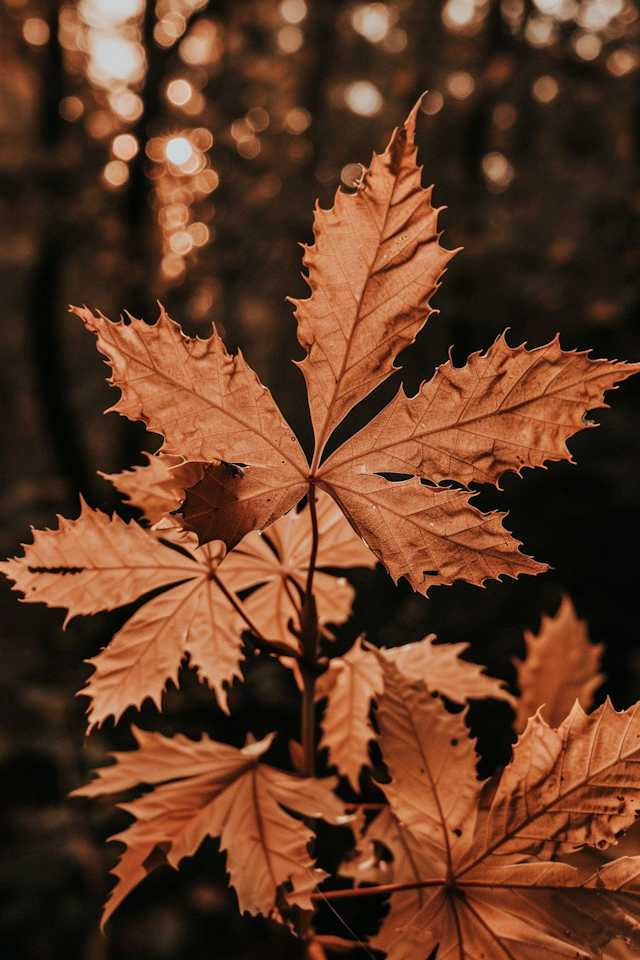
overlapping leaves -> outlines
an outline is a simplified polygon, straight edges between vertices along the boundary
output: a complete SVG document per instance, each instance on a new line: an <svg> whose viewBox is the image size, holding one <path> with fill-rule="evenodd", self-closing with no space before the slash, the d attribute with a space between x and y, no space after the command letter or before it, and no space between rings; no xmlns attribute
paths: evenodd
<svg viewBox="0 0 640 960"><path fill-rule="evenodd" d="M329 762L335 765L341 775L346 776L355 790L359 790L359 778L362 768L370 765L369 743L377 737L369 718L372 702L383 690L383 672L379 656L395 664L405 677L423 680L431 689L462 705L471 699L495 698L514 703L514 699L497 679L486 676L479 665L460 659L460 654L468 647L467 643L434 645L435 635L430 635L421 641L378 652L363 646L360 638L344 656L331 659L327 671L319 677L316 686L316 698L320 700L326 697L327 703L322 723L323 735L319 745L328 749Z"/></svg>
<svg viewBox="0 0 640 960"><path fill-rule="evenodd" d="M298 652L298 640L292 631L299 617L300 593L308 565L311 528L308 508L286 515L270 528L272 548L256 534L246 538L239 557L232 552L225 560L225 545L218 541L198 547L195 535L178 527L168 516L151 531L84 506L77 521L60 520L59 530L35 531L33 544L25 546L24 556L0 564L1 569L25 595L25 600L68 609L68 618L124 606L161 587L165 590L142 604L99 654L88 661L95 670L82 694L90 698L89 730L111 716L117 721L129 706L139 707L147 696L159 707L168 680L176 683L185 654L201 679L213 688L222 709L227 710L227 687L241 675L242 632L254 623L259 635L274 643L274 650ZM318 559L323 566L371 566L375 559L328 497L322 497L318 509L319 530L326 538ZM350 615L354 590L344 579L318 572L320 624L344 622ZM152 457L150 464L139 472L150 471L153 479L151 509L156 512L163 501L155 488L160 471ZM129 486L131 501L145 510L144 485L136 492ZM234 594L256 587L244 604ZM166 506L171 506L175 493L170 489Z"/></svg>
<svg viewBox="0 0 640 960"><path fill-rule="evenodd" d="M463 579L479 585L488 579L543 571L546 567L521 553L517 542L502 525L504 513L483 513L472 505L469 490L436 485L442 481L497 483L503 473L570 457L565 441L584 426L584 413L603 404L603 392L636 371L638 365L593 361L583 353L561 351L557 340L535 350L508 347L503 336L484 354L474 354L462 369L447 361L411 399L403 391L375 418L322 462L326 442L348 412L395 371L394 358L417 336L431 313L429 303L451 254L441 247L430 191L422 188L414 138L417 105L404 125L395 132L384 155L375 155L353 195L338 192L333 210L316 209L313 245L304 250L311 297L295 302L299 340L307 355L300 365L306 381L316 442L310 464L272 397L240 355L230 357L215 330L209 340L188 339L162 309L158 322L151 326L133 318L114 323L83 308L75 311L98 336L98 347L113 368L111 383L122 390L114 409L164 437L163 453L200 464L200 479L189 487L182 512L201 543L219 539L230 549L250 530L263 529L296 504L314 484L333 496L353 526L396 580L403 575L422 594L431 586ZM404 482L390 482L388 473L409 475Z"/></svg>
<svg viewBox="0 0 640 960"><path fill-rule="evenodd" d="M393 881L410 887L392 895L390 911L372 944L386 950L389 960L417 960L438 947L438 957L478 960L484 956L518 960L531 960L536 956L595 958L609 941L621 936L640 948L640 858L621 858L586 876L571 864L555 862L552 857L588 846L605 849L636 819L640 798L640 706L617 714L608 702L588 717L578 703L557 731L549 727L539 713L530 721L498 783L488 810L481 802L482 785L476 778L474 744L465 728L463 714L452 715L421 681L407 679L390 660L380 657L385 691L378 697L380 741L392 781L382 786L391 809L371 834L393 852ZM348 873L357 877L358 858ZM370 869L364 880L375 879Z"/></svg>

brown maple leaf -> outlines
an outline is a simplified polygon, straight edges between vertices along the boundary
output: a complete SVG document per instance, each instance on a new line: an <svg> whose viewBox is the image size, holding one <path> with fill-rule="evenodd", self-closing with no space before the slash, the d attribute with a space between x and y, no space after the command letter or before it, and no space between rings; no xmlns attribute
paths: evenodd
<svg viewBox="0 0 640 960"><path fill-rule="evenodd" d="M394 882L407 886L397 909L393 905L379 935L390 960L421 960L438 946L438 958L478 960L482 957L527 960L537 957L597 958L606 944L617 937L627 937L637 949L640 944L640 858L620 858L585 876L569 863L552 862L551 857L589 845L604 849L636 819L640 797L640 705L617 714L608 702L588 717L578 703L556 732L538 714L530 720L499 783L489 809L480 816L481 783L476 779L474 746L465 729L463 715L449 713L422 682L407 680L393 663L380 656L385 692L378 698L381 745L392 780L381 785L403 834L401 843L388 827L385 843L394 855ZM416 854L430 862L432 874L416 878Z"/></svg>
<svg viewBox="0 0 640 960"><path fill-rule="evenodd" d="M90 698L89 729L100 725L112 714L117 721L128 706L139 707L148 696L158 707L168 679L177 684L179 666L187 653L201 680L207 681L214 690L222 709L227 710L226 686L240 675L241 634L246 625L213 576L224 554L224 545L216 542L198 548L195 535L179 530L180 553L133 522L126 523L117 516L110 517L83 504L80 516L76 521L60 519L59 530L34 531L34 544L24 546L24 556L0 563L0 570L15 582L27 602L45 602L48 606L67 608L67 621L77 615L94 613L123 606L160 587L169 588L140 607L99 654L88 661L96 669L81 694ZM171 530L163 531L169 538Z"/></svg>
<svg viewBox="0 0 640 960"><path fill-rule="evenodd" d="M332 823L345 823L344 805L334 795L335 778L299 778L258 761L273 741L273 734L240 749L211 740L205 733L197 743L179 734L171 738L133 728L139 749L113 755L117 763L97 770L97 778L71 795L89 797L122 792L144 784L155 786L152 791L119 806L136 818L134 823L109 839L121 841L127 847L114 871L118 881L106 905L102 921L103 925L130 891L154 869L165 862L177 868L182 858L193 855L207 836L219 837L221 849L226 852L226 867L237 894L240 912L273 914L278 892L287 884L286 901L311 910L310 892L327 874L316 867L306 848L315 835L304 822L291 816L284 808Z"/></svg>
<svg viewBox="0 0 640 960"><path fill-rule="evenodd" d="M308 466L300 445L270 394L241 356L230 357L215 329L209 340L187 338L162 308L157 324L149 325L132 317L113 324L101 314L95 316L86 308L71 308L98 337L98 348L108 359L114 373L109 382L121 389L121 398L112 408L131 420L143 420L150 430L165 437L161 452L208 465L207 478L216 485L216 533L200 540L222 539L230 550L249 530L269 525L297 503L307 491Z"/></svg>
<svg viewBox="0 0 640 960"><path fill-rule="evenodd" d="M403 348L412 343L433 310L428 303L453 252L441 248L437 224L438 211L431 206L431 189L423 190L414 137L419 102L404 125L395 131L384 155L374 154L371 166L364 171L354 196L338 191L332 210L315 209L314 244L305 248L304 264L308 269L309 299L295 301L299 340L308 355L300 365L305 377L316 440L316 465L333 430L353 407L395 371L394 361Z"/></svg>
<svg viewBox="0 0 640 960"><path fill-rule="evenodd" d="M518 699L514 727L518 733L523 731L529 718L542 708L542 715L551 727L557 728L568 714L577 698L586 713L591 709L595 692L604 681L604 675L598 672L604 644L590 644L586 621L578 619L571 598L564 596L555 617L543 616L538 635L525 630L526 657L524 661L515 660L520 695Z"/></svg>
<svg viewBox="0 0 640 960"><path fill-rule="evenodd" d="M315 435L315 449L310 466L272 398L240 356L230 358L215 331L209 340L188 340L163 311L153 327L136 320L114 324L84 309L75 311L98 336L98 346L114 369L111 382L123 391L114 409L165 436L163 452L201 463L202 478L187 491L183 513L201 542L220 538L230 548L252 529L264 529L315 487L328 492L395 580L404 575L417 591L463 579L478 585L489 579L544 571L545 566L520 553L519 544L502 525L504 513L482 513L471 504L469 490L437 486L441 481L497 483L503 473L570 457L565 441L585 425L585 412L604 404L603 392L640 369L638 365L592 361L583 353L561 351L557 339L537 349L510 348L502 336L485 354L474 354L461 369L446 362L412 399L402 391L379 415L322 461L328 439L349 411L397 369L393 364L400 351L413 341L431 313L429 302L452 253L441 248L430 190L422 189L414 139L418 104L404 125L395 131L385 153L374 156L352 196L339 191L332 210L315 209L314 244L304 250L311 297L295 302L299 341L308 353L302 363ZM405 482L389 481L388 473L409 475Z"/></svg>
<svg viewBox="0 0 640 960"><path fill-rule="evenodd" d="M328 748L329 763L336 766L340 774L347 777L354 790L359 791L359 778L362 767L370 765L369 744L377 738L369 718L372 702L383 690L383 672L380 663L380 656L395 664L405 678L421 680L431 688L456 703L463 704L470 699L496 698L514 704L515 700L504 688L502 682L485 675L482 666L460 659L460 654L469 647L467 643L434 644L435 635L429 635L421 641L378 651L368 645L363 647L361 637L344 656L331 658L327 670L316 681L316 700L328 698L321 724L323 733L319 746Z"/></svg>

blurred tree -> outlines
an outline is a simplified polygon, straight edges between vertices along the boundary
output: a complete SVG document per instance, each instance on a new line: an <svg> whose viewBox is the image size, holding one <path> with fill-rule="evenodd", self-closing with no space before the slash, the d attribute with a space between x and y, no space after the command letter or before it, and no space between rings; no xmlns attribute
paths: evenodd
<svg viewBox="0 0 640 960"><path fill-rule="evenodd" d="M302 436L309 420L299 403L301 379L288 357L301 356L286 296L306 296L297 243L311 242L313 203L330 206L336 188L351 190L361 171L423 92L419 140L425 175L450 210L442 215L446 245L466 248L452 263L436 302L442 312L403 359L410 388L444 360L450 344L459 363L511 325L511 342L543 343L560 330L564 347L595 348L596 355L639 359L640 243L639 109L640 17L636 0L399 0L377 4L336 0L5 0L0 7L0 215L2 462L0 469L3 556L14 552L30 525L51 525L56 511L73 515L80 490L95 507L123 510L95 470L110 472L140 462L141 445L154 444L139 427L101 413L113 401L92 339L66 312L67 302L86 303L113 317L126 309L153 322L158 297L191 335L205 336L214 320L233 351L239 343ZM211 877L212 848L194 860L181 884L171 873L149 880L115 920L110 948L94 931L103 889L102 850L91 843L114 829L110 813L89 825L63 801L80 776L83 717L72 695L88 674L81 660L108 640L115 620L107 617L62 634L54 612L23 611L3 586L0 753L6 804L0 831L7 852L0 887L12 893L0 915L0 950L27 960L213 957L296 956L295 945L267 924L236 919L224 886ZM564 588L591 623L591 635L609 644L610 691L618 708L640 697L640 654L634 624L640 513L637 496L639 387L629 382L603 419L607 428L573 442L579 468L554 467L548 476L508 481L513 526L528 551L555 567L544 577L477 590L460 584L425 601L382 579L358 600L356 612L372 638L414 640L434 629L444 640L474 640L474 656L508 679L524 626L535 629L542 608L552 613ZM170 692L167 724L230 735L207 693L185 672L186 698ZM290 710L289 695L280 677L259 675L238 710ZM476 712L478 733L494 746L489 762L504 758L509 736L503 716ZM109 745L129 743L125 731L92 734L88 749L92 761ZM348 430L371 412L351 416ZM485 506L500 499L482 491Z"/></svg>

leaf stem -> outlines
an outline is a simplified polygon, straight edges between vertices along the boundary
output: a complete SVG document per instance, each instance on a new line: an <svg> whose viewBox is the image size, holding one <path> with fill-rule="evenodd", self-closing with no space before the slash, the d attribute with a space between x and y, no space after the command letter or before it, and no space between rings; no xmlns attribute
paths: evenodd
<svg viewBox="0 0 640 960"><path fill-rule="evenodd" d="M289 648L282 644L266 638L256 626L243 608L241 603L225 585L215 572L211 571L210 576L234 608L246 623L256 642L256 645L268 652L276 653L288 656L297 656L296 652L293 648Z"/></svg>
<svg viewBox="0 0 640 960"><path fill-rule="evenodd" d="M345 899L351 897L360 897L372 895L379 895L398 891L440 886L445 886L447 882L446 878L440 877L422 881L416 881L352 888L316 892L311 894L311 900L322 900Z"/></svg>

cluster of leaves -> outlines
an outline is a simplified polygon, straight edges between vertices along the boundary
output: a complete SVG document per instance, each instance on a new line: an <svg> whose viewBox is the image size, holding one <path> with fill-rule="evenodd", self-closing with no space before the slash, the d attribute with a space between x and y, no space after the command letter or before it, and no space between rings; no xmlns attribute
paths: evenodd
<svg viewBox="0 0 640 960"><path fill-rule="evenodd" d="M640 858L619 858L585 874L557 857L590 845L604 851L640 814L640 718L636 707L619 714L607 703L588 716L600 660L568 600L528 643L528 657L518 668L521 696L517 701L481 668L460 658L464 645L436 645L433 638L383 651L359 638L345 655L331 657L331 627L350 616L354 590L335 570L382 562L395 580L404 575L421 594L438 584L539 573L546 567L521 553L498 512L484 513L472 505L470 483L497 483L504 473L571 457L565 441L586 424L586 411L604 405L603 392L640 369L639 365L590 360L585 353L562 351L557 340L539 349L509 348L503 335L485 354L473 354L462 369L445 362L412 398L401 389L385 409L328 456L323 453L336 428L353 407L395 371L394 358L422 329L449 253L441 247L429 190L423 190L413 137L417 108L363 175L353 195L338 193L333 210L316 210L315 243L304 252L312 296L296 303L299 339L307 354L302 363L316 441L309 461L273 399L240 354L230 357L218 335L190 341L163 311L153 327L131 317L116 324L83 308L75 311L96 335L122 395L113 409L164 436L164 446L146 465L108 479L143 512L142 522L127 522L84 506L78 519L35 534L23 556L0 565L29 601L67 609L68 617L121 607L152 592L98 656L86 688L89 730L150 698L157 706L186 656L226 712L228 687L241 679L244 651L277 658L293 671L301 692L301 743L290 743L291 768L282 770L264 761L276 733L243 746L134 730L139 749L121 754L75 795L119 794L144 785L154 788L121 805L135 821L115 838L125 844L104 919L153 868L193 854L206 836L218 837L241 910L290 921L315 952L350 943L316 934L310 920L317 899L391 893L391 909L372 943L394 960L422 960L437 946L439 958L596 957L614 937L640 946ZM505 699L514 706L520 739L502 776L479 782L474 746L465 722L467 700L485 697ZM372 820L340 799L338 777L316 777L315 701L325 701L320 748L327 748L329 765L358 793L362 769L371 766L370 743L377 738L390 778L381 787L387 802ZM353 826L357 848L341 873L356 882L347 890L319 892L324 876L310 853L316 819Z"/></svg>

